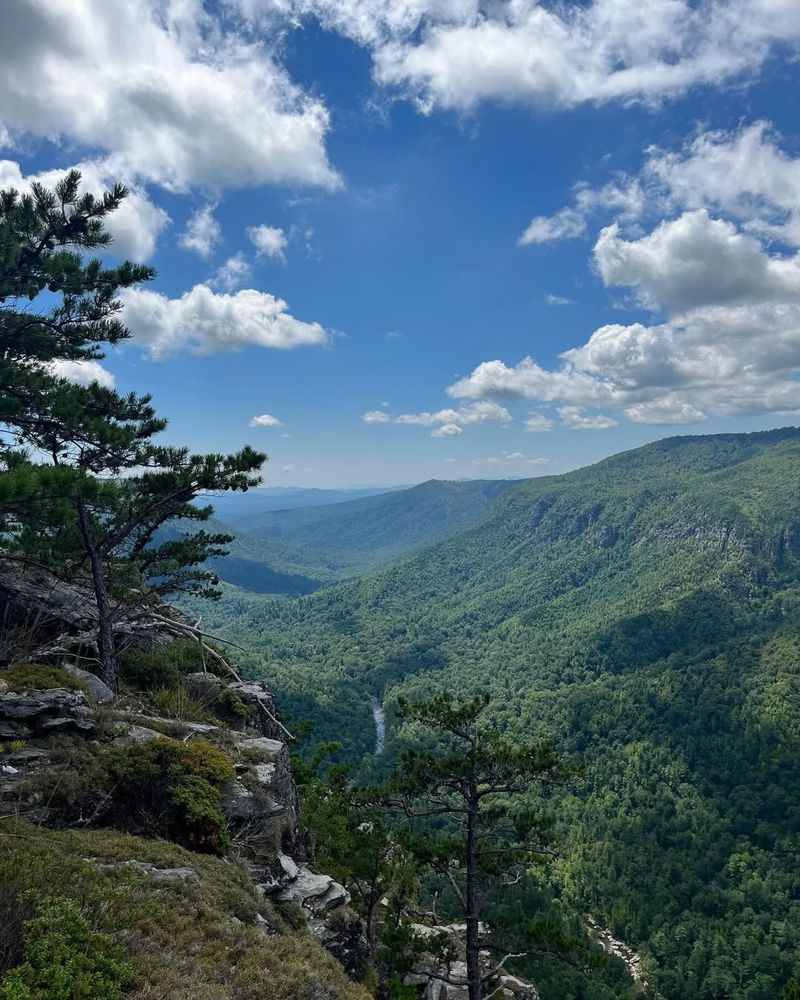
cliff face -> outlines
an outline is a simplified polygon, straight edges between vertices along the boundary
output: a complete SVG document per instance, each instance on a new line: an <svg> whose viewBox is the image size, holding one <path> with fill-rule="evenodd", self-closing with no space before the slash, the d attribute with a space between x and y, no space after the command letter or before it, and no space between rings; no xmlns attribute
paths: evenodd
<svg viewBox="0 0 800 1000"><path fill-rule="evenodd" d="M55 663L8 662L0 667L0 933L0 978L22 960L26 921L37 913L37 902L59 896L79 900L102 930L121 942L134 970L132 996L138 1000L246 1000L264 997L363 1000L368 994L361 985L369 955L346 889L310 866L297 825L299 800L290 769L289 736L265 685L230 682L209 672L182 672L176 690L139 692L130 688L116 698L100 680L61 655ZM82 634L84 619L72 620L78 591L69 590L40 605L40 621L48 624L33 637L41 648L53 635ZM11 619L23 606L31 584L5 577L4 595ZM157 662L169 664L172 636L150 632L151 646L161 644Z"/></svg>

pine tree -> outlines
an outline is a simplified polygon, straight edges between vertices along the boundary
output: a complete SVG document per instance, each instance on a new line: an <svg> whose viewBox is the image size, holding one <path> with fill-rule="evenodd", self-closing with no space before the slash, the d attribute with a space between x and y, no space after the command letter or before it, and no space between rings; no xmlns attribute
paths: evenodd
<svg viewBox="0 0 800 1000"><path fill-rule="evenodd" d="M52 192L36 184L29 195L0 192L0 427L5 438L0 454L7 475L0 496L0 514L7 544L51 569L71 576L88 564L98 612L98 653L103 679L115 690L117 678L114 626L120 603L112 591L134 593L142 577L151 582L151 594L184 589L213 597L213 574L201 568L205 558L223 553L229 536L198 531L170 539L157 538L162 525L179 518L184 524L209 519L213 508L192 503L199 495L224 490L245 490L261 481L258 471L267 457L247 447L232 455L193 455L187 449L159 446L151 440L167 425L153 410L150 395L121 394L96 382L84 387L59 376L56 362L85 362L103 358L103 349L131 337L121 318L120 290L155 277L152 268L127 263L108 269L97 258L84 262L83 252L107 247L111 240L104 219L119 207L128 192L120 184L99 198L80 192L80 173L71 170ZM56 302L38 312L29 310L28 303L47 290Z"/></svg>
<svg viewBox="0 0 800 1000"><path fill-rule="evenodd" d="M511 956L505 953L486 969L480 962L482 917L487 900L504 882L547 857L549 818L539 809L529 804L532 795L566 780L570 770L547 743L528 745L508 740L487 725L483 717L490 700L483 696L461 703L445 692L425 703L399 702L399 717L421 727L423 738L436 738L436 749L404 751L383 801L387 807L411 819L425 821L424 827L408 840L419 860L441 879L466 924L465 951L469 1000L485 998L487 986ZM446 971L440 975L445 982L453 981Z"/></svg>

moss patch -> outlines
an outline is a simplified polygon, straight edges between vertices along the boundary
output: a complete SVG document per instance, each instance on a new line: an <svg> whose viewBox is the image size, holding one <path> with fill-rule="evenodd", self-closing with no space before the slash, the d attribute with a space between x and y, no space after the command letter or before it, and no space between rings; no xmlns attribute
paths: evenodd
<svg viewBox="0 0 800 1000"><path fill-rule="evenodd" d="M88 694L89 690L87 684L64 669L53 665L19 662L0 669L0 679L7 683L10 689L19 693L30 690L40 690L56 688L62 688L82 691Z"/></svg>

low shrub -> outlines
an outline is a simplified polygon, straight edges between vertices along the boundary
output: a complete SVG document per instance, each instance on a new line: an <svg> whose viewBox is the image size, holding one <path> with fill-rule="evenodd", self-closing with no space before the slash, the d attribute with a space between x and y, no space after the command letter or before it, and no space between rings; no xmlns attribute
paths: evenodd
<svg viewBox="0 0 800 1000"><path fill-rule="evenodd" d="M224 684L216 700L216 704L220 712L223 716L230 717L237 719L252 720L254 712L241 698L236 691Z"/></svg>
<svg viewBox="0 0 800 1000"><path fill-rule="evenodd" d="M19 693L29 690L39 690L57 688L64 688L72 690L78 690L88 693L89 689L85 682L79 679L63 668L46 664L16 662L0 670L0 678L8 684L10 689Z"/></svg>
<svg viewBox="0 0 800 1000"><path fill-rule="evenodd" d="M76 902L62 896L39 900L36 916L25 924L23 932L23 963L11 969L0 985L0 1000L121 1000L125 988L131 980L131 968L125 961L122 953L109 936L91 931Z"/></svg>
<svg viewBox="0 0 800 1000"><path fill-rule="evenodd" d="M225 819L221 809L219 786L234 778L233 764L220 750L203 740L184 742L163 737L128 747L113 749L106 756L105 765L112 783L115 819L119 825L152 835L167 837L198 851L222 854L228 849L229 839Z"/></svg>

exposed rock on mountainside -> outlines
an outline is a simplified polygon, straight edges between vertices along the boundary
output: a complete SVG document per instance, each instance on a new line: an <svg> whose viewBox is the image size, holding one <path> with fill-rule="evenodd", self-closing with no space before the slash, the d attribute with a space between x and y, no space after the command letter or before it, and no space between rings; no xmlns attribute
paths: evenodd
<svg viewBox="0 0 800 1000"><path fill-rule="evenodd" d="M176 691L140 695L127 688L116 698L91 672L51 655L51 663L15 661L0 670L0 842L21 871L27 863L20 851L26 843L44 865L58 855L61 865L84 867L84 877L104 899L111 885L125 885L144 899L167 893L177 911L189 903L196 913L185 926L158 931L166 938L158 945L147 936L155 932L149 921L141 924L135 907L111 929L129 944L141 989L133 997L175 999L182 997L237 1000L274 993L274 967L258 991L235 982L245 953L253 976L274 966L276 950L295 965L296 986L275 996L359 1000L367 995L357 983L366 971L368 952L359 918L350 908L346 888L311 868L298 827L298 796L290 768L288 734L265 684L232 682L208 672L185 672ZM92 620L86 596L77 588L44 587L41 579L2 577L2 595L12 619L25 600L37 600L44 633L27 625L24 640L38 651L57 633L60 645L68 631L81 637ZM215 933L221 933L234 957L211 959L162 993L154 963L153 946L204 952ZM173 632L153 617L148 641L169 661ZM35 876L9 886L0 861L0 887L5 893L38 891ZM225 926L206 927L201 915L210 905L199 901L208 893L216 894L215 919ZM170 839L184 846L157 845L150 837ZM0 955L0 979L8 966L9 956ZM217 884L231 907L218 897ZM159 697L169 711L158 711ZM89 835L94 830L103 848Z"/></svg>

